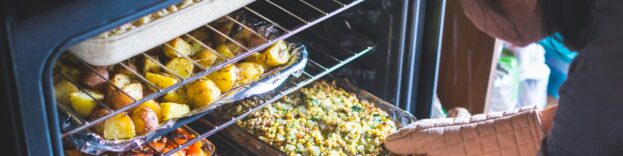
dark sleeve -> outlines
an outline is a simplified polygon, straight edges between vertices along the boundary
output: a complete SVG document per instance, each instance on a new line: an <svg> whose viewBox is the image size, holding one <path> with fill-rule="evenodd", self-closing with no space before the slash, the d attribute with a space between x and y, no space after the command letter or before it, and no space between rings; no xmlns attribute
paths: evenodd
<svg viewBox="0 0 623 156"><path fill-rule="evenodd" d="M553 120L554 121L549 135L543 140L542 149L541 148L542 155L552 156L597 155L612 155L623 154L623 122L623 52L615 52L601 51L598 49L587 55L581 54L574 60L570 68L569 74L569 78L560 89L560 103Z"/></svg>

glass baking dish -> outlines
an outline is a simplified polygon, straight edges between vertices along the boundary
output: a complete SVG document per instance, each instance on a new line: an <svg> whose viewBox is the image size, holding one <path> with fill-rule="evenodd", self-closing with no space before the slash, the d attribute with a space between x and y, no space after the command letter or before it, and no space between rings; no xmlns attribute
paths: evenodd
<svg viewBox="0 0 623 156"><path fill-rule="evenodd" d="M326 81L335 81L336 86L356 95L358 99L367 101L386 112L391 120L395 122L397 129L406 126L410 123L415 122L416 118L411 114L375 96L368 92L358 88L352 84L347 80L329 76L329 78L320 79ZM288 155L277 148L262 140L244 128L239 126L237 123L223 130L221 134L231 141L236 143L245 148L245 149L258 155ZM217 122L221 120L225 120L232 117L230 113L225 113L222 111L217 111L212 117L218 118L212 121ZM389 155L390 153L380 145L383 149L379 155Z"/></svg>

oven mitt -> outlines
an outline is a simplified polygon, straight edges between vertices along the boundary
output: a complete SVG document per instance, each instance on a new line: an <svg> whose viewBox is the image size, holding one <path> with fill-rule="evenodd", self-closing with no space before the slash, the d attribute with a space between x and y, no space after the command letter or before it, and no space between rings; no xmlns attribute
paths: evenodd
<svg viewBox="0 0 623 156"><path fill-rule="evenodd" d="M406 155L410 154L417 155L440 156L462 156L485 155L524 156L532 156L536 155L539 149L541 140L544 135L541 127L538 110L534 108L523 108L516 111L474 115L470 117L435 119L424 119L411 124L388 136L385 141L385 147L390 151L397 154Z"/></svg>

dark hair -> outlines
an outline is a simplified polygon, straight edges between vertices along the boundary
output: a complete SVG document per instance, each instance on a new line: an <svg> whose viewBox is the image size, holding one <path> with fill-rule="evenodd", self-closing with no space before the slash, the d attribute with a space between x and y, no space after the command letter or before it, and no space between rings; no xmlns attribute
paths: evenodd
<svg viewBox="0 0 623 156"><path fill-rule="evenodd" d="M545 34L559 33L562 38L557 38L558 40L562 40L565 45L568 48L572 50L579 50L583 48L591 38L593 33L592 10L594 6L594 0L540 0L542 11L542 17Z"/></svg>

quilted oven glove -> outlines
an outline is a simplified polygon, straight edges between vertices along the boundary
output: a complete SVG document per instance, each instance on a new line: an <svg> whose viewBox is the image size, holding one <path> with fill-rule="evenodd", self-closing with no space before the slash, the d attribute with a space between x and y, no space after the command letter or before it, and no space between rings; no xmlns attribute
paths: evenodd
<svg viewBox="0 0 623 156"><path fill-rule="evenodd" d="M417 155L440 156L462 156L485 155L524 156L532 156L536 155L539 149L541 140L544 135L541 127L538 110L533 108L526 108L515 111L509 112L502 112L487 114L481 114L468 117L420 120L405 127L387 137L385 141L385 147L390 151L397 154L406 155L410 154Z"/></svg>

